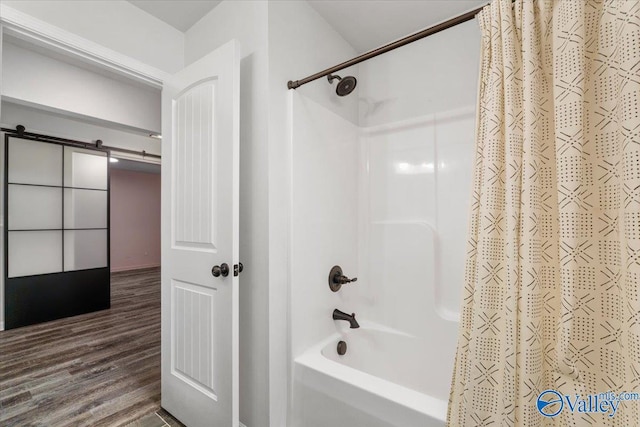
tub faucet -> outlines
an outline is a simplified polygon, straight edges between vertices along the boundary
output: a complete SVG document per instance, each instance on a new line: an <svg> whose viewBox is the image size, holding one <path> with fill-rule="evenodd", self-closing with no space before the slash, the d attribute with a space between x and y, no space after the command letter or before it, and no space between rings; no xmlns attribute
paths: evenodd
<svg viewBox="0 0 640 427"><path fill-rule="evenodd" d="M355 312L350 315L341 311L337 309L334 309L333 314L333 320L344 320L349 322L350 324L350 328L354 329L360 327L358 323L355 318Z"/></svg>

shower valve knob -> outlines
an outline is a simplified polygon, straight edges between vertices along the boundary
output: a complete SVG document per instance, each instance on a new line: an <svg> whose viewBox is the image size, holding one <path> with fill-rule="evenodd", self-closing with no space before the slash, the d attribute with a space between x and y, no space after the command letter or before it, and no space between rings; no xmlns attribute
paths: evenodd
<svg viewBox="0 0 640 427"><path fill-rule="evenodd" d="M342 275L339 275L334 277L334 283L343 284L345 284L357 281L357 278L350 279L346 276Z"/></svg>
<svg viewBox="0 0 640 427"><path fill-rule="evenodd" d="M335 266L330 270L329 279L329 286L332 291L336 292L340 289L342 285L353 282L357 282L357 278L351 279L344 275L342 270L340 266Z"/></svg>

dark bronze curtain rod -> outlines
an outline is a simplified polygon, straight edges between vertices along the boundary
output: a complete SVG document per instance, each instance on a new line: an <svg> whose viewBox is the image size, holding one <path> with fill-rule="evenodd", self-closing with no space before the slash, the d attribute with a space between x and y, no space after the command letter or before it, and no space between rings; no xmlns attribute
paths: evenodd
<svg viewBox="0 0 640 427"><path fill-rule="evenodd" d="M148 157L153 158L161 159L160 155L147 153L146 151L138 151L103 145L101 140L98 140L94 143L90 143L64 138L57 137L29 132L26 132L26 128L19 124L16 129L4 128L0 128L0 130L7 133L16 134L20 136L24 135L32 138L65 143L80 147L88 147L101 148L112 151L142 156L144 158Z"/></svg>
<svg viewBox="0 0 640 427"><path fill-rule="evenodd" d="M301 80L289 81L287 85L288 89L295 89L305 84L343 69L375 57L429 36L471 20L475 18L476 14L480 12L486 5L470 11L429 28L423 30L363 54L347 61L325 70L307 77Z"/></svg>

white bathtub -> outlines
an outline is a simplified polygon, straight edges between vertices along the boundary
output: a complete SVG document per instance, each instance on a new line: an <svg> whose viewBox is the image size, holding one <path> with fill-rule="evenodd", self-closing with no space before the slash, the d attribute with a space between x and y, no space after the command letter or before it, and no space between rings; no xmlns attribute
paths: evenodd
<svg viewBox="0 0 640 427"><path fill-rule="evenodd" d="M357 329L343 329L296 358L294 363L295 395L302 396L294 405L299 409L294 416L294 425L302 427L342 426L347 427L441 427L445 425L448 397L441 386L435 386L431 378L436 373L442 377L443 366L433 365L426 355L437 353L437 343L420 342L417 338L373 324L366 323ZM337 353L337 342L343 339L348 345L347 353L341 357Z"/></svg>

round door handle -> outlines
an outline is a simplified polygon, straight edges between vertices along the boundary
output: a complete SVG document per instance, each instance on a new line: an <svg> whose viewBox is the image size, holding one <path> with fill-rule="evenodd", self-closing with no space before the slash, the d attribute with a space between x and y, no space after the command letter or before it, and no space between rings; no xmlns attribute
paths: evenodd
<svg viewBox="0 0 640 427"><path fill-rule="evenodd" d="M234 264L234 276L238 276L243 270L243 265L241 262L238 264Z"/></svg>
<svg viewBox="0 0 640 427"><path fill-rule="evenodd" d="M215 277L219 277L221 274L221 270L220 266L216 265L214 265L211 271L213 276Z"/></svg>
<svg viewBox="0 0 640 427"><path fill-rule="evenodd" d="M220 265L221 266L215 265L212 269L212 275L215 277L223 276L221 277L227 277L229 273L229 268L228 264L224 263Z"/></svg>

